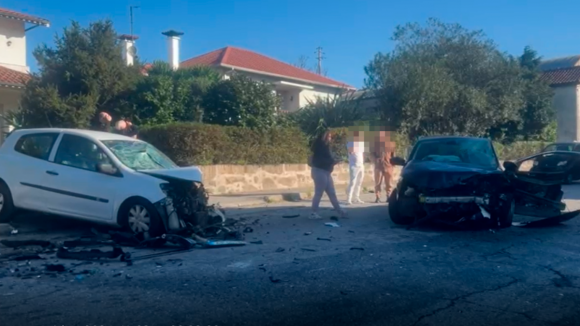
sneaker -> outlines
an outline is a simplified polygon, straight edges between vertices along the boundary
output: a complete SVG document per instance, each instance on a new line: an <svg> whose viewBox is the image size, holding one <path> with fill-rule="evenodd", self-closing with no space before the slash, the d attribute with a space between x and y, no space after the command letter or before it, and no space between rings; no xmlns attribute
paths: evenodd
<svg viewBox="0 0 580 326"><path fill-rule="evenodd" d="M380 203L383 202L379 199L381 198L376 198L375 203Z"/></svg>
<svg viewBox="0 0 580 326"><path fill-rule="evenodd" d="M358 198L354 201L358 204L364 204L366 203L359 198Z"/></svg>
<svg viewBox="0 0 580 326"><path fill-rule="evenodd" d="M349 206L353 205L353 202L351 201L347 201L342 204L345 206Z"/></svg>
<svg viewBox="0 0 580 326"><path fill-rule="evenodd" d="M322 219L322 217L317 213L313 212L311 213L309 218L312 219Z"/></svg>

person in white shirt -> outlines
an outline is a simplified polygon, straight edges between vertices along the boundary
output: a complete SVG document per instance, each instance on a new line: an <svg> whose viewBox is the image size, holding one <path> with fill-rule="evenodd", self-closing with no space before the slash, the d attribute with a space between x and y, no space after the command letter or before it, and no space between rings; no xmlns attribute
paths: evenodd
<svg viewBox="0 0 580 326"><path fill-rule="evenodd" d="M347 191L347 204L351 205L354 202L360 204L364 203L360 198L361 187L364 176L364 158L365 146L363 134L358 131L354 131L352 141L348 142L347 146L349 161L349 167L350 179Z"/></svg>

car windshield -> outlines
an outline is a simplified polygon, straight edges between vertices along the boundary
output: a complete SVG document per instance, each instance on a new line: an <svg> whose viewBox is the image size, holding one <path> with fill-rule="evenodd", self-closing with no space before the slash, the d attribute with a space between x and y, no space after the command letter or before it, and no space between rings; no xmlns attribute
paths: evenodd
<svg viewBox="0 0 580 326"><path fill-rule="evenodd" d="M490 141L486 139L435 139L431 140L423 140L418 142L411 159L415 161L431 161L453 163L468 164L491 168L497 168L498 164L496 156Z"/></svg>
<svg viewBox="0 0 580 326"><path fill-rule="evenodd" d="M135 141L127 140L105 140L101 142L114 153L114 155L126 166L132 169L137 170L171 169L179 167L170 159L160 151L153 146L145 142L136 140Z"/></svg>

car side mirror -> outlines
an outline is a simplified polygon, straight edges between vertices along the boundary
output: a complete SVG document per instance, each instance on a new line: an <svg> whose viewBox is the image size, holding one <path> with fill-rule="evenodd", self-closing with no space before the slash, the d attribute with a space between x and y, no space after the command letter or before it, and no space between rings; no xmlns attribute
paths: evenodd
<svg viewBox="0 0 580 326"><path fill-rule="evenodd" d="M516 172L518 168L516 164L514 162L508 161L504 161L503 166L505 171L512 172Z"/></svg>
<svg viewBox="0 0 580 326"><path fill-rule="evenodd" d="M119 172L118 171L113 165L109 164L98 164L97 167L98 172L99 172L110 175L115 175Z"/></svg>
<svg viewBox="0 0 580 326"><path fill-rule="evenodd" d="M406 164L406 160L400 157L393 157L390 159L390 163L393 165L400 166L404 166Z"/></svg>

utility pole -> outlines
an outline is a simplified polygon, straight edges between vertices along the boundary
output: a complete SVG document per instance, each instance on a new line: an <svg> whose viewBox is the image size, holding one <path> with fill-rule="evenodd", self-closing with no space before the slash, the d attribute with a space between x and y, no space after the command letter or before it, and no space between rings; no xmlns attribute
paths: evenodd
<svg viewBox="0 0 580 326"><path fill-rule="evenodd" d="M139 6L130 6L130 34L132 38L133 36L133 9L139 8Z"/></svg>
<svg viewBox="0 0 580 326"><path fill-rule="evenodd" d="M319 47L315 50L318 50L314 53L317 55L317 74L321 75L322 73L322 61L324 58L324 54L322 51L322 47Z"/></svg>

